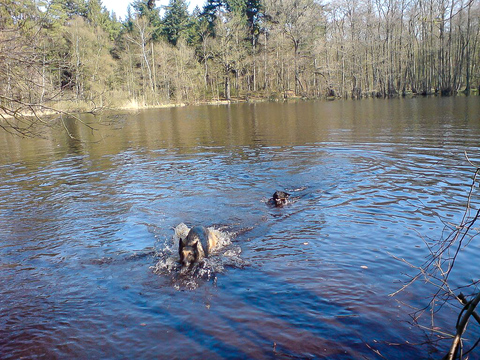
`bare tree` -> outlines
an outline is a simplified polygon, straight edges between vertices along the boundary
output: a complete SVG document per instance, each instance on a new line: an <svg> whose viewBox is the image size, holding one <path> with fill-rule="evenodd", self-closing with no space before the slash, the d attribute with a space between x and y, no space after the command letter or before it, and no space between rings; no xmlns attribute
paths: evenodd
<svg viewBox="0 0 480 360"><path fill-rule="evenodd" d="M295 95L306 94L306 90L305 85L300 76L302 69L301 59L308 58L307 54L311 54L311 46L319 35L324 23L322 7L318 3L313 0L266 0L266 10L273 23L277 29L273 29L283 34L285 39L290 42L293 53L293 71ZM306 61L313 65L313 58ZM313 75L312 71L307 75Z"/></svg>
<svg viewBox="0 0 480 360"><path fill-rule="evenodd" d="M60 120L69 136L72 136L65 125L65 117L72 117L69 111L56 107L55 102L61 98L63 89L75 86L75 81L62 82L62 72L65 67L66 59L60 56L51 54L54 45L45 33L45 25L48 12L40 12L36 7L34 2L21 1L0 8L0 15L6 15L1 11L5 10L9 17L0 17L0 71L0 124L0 128L10 133L26 137L39 136L45 127L52 126ZM51 76L56 73L60 73L59 77Z"/></svg>
<svg viewBox="0 0 480 360"><path fill-rule="evenodd" d="M152 39L153 30L150 25L149 20L147 17L138 14L133 18L133 23L135 31L126 35L127 40L139 48L142 68L142 79L148 79L148 85L144 84L144 89L147 87L154 95L155 91L155 86L153 73L151 63L152 54L150 52L150 43ZM143 74L146 70L147 76ZM145 89L142 93L146 94Z"/></svg>

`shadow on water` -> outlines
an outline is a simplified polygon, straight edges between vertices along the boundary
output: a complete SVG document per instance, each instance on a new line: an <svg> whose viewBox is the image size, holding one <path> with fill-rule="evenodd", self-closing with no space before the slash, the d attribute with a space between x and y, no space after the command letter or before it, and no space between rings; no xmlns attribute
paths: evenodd
<svg viewBox="0 0 480 360"><path fill-rule="evenodd" d="M226 286L219 285L219 291L228 293L221 303L216 304L214 298L208 305L207 310L202 309L197 313L189 315L188 324L183 324L176 319L172 319L173 323L182 324L177 326L175 330L195 341L198 346L209 348L222 358L264 358L282 355L299 358L315 354L324 353L329 356L343 352L335 343L334 337L338 335L338 331L331 332L331 324L322 323L323 314L341 313L343 309L313 294L287 283L275 280L261 272L249 270L240 276L254 278L258 281L265 281L279 289L277 291L253 288L243 282L230 283ZM248 286L244 293L232 291L240 286ZM210 324L207 326L198 316L207 316ZM296 297L300 300L297 305L292 307L291 299ZM183 304L187 310L190 304L183 300ZM327 332L333 337L329 339L324 337ZM303 303L301 299L309 299L309 304ZM221 311L223 316L216 315L217 311ZM162 309L164 316L166 309ZM350 356L355 357L353 351ZM230 310L223 309L228 306Z"/></svg>
<svg viewBox="0 0 480 360"><path fill-rule="evenodd" d="M216 286L209 281L192 291L182 291L180 297L176 296L177 305L173 308L165 304L160 304L150 295L150 299L144 298L144 306L169 328L161 327L163 331L169 332L170 342L181 344L182 356L178 352L178 347L170 350L164 347L165 355L181 359L200 356L204 358L308 358L343 359L373 358L373 353L366 344L370 343L373 348L380 348L383 354L393 356L400 351L406 357L412 349L412 345L406 344L404 339L400 340L401 346L391 346L385 341L395 339L395 329L391 329L391 319L385 318L386 324L378 323L378 317L369 318L340 302L333 301L301 286L282 279L259 269L249 267L242 270L231 270L220 277ZM378 307L379 316L388 315ZM379 327L383 332L382 336L378 334ZM411 354L417 353L418 346ZM155 332L155 324L150 331Z"/></svg>
<svg viewBox="0 0 480 360"><path fill-rule="evenodd" d="M84 271L96 273L103 272L112 276L108 282L107 292L100 287L94 298L74 301L61 300L61 290L55 289L49 296L35 297L22 308L12 308L10 318L0 332L3 358L40 354L53 357L112 358L125 357L148 358L158 356L180 359L197 358L309 358L354 359L372 355L363 341L371 341L370 332L378 332L379 324L363 320L346 306L321 296L314 292L253 267L242 269L230 269L220 277L216 286L208 281L193 291L179 291L158 285L158 275L137 278L113 277L126 263L115 263L95 264L85 267ZM147 268L152 259L141 257L129 259L136 268ZM12 328L13 323L23 322L23 327ZM408 355L407 347L401 347L402 354ZM109 328L101 330L105 323L110 323ZM125 306L131 309L123 315ZM133 331L137 334L134 338L129 335ZM103 344L100 348L92 343ZM385 337L390 338L389 330Z"/></svg>

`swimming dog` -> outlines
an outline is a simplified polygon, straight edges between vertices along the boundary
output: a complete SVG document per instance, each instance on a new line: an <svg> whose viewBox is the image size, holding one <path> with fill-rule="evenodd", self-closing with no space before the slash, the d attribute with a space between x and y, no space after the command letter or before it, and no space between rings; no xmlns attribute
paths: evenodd
<svg viewBox="0 0 480 360"><path fill-rule="evenodd" d="M209 256L211 252L216 246L218 242L218 238L214 232L202 226L195 226L190 229L186 238L179 240L179 250L180 262L182 266L181 272L184 273L191 269L195 263L200 261L204 258Z"/></svg>
<svg viewBox="0 0 480 360"><path fill-rule="evenodd" d="M290 195L290 194L283 191L276 191L273 195L271 200L270 201L273 205L277 207L281 207L286 204Z"/></svg>

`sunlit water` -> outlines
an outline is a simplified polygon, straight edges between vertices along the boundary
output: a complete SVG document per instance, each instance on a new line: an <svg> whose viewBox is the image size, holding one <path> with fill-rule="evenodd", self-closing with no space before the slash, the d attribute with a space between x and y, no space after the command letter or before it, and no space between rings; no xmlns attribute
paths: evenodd
<svg viewBox="0 0 480 360"><path fill-rule="evenodd" d="M465 159L465 151L473 162L480 163L480 102L478 97L324 102L272 103L185 107L83 118L97 129L93 132L76 122L67 122L68 128L81 142L69 138L61 127L45 134L46 139L19 139L0 132L0 358L170 359L275 358L377 359L381 357L418 359L441 358L449 342L431 343L437 335L410 324L413 307L425 306L434 289L420 282L394 297L389 297L415 272L394 256L420 266L428 254L424 241L440 239L445 222L457 223L461 219L474 169ZM199 224L219 230L223 240L221 249L188 276L178 274L178 239L184 228ZM473 241L462 253L451 283L460 286L478 277L478 241ZM435 326L453 332L458 309L446 307L435 316ZM282 208L270 207L268 200L276 189L291 192L291 202ZM469 340L480 336L472 323ZM478 204L478 188L472 201Z"/></svg>

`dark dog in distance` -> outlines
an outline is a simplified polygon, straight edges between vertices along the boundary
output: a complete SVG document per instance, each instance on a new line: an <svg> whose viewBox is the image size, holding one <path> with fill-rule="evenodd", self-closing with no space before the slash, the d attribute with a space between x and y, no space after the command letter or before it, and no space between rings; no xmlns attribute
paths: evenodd
<svg viewBox="0 0 480 360"><path fill-rule="evenodd" d="M181 267L181 274L185 273L192 268L194 264L199 262L204 258L209 256L212 251L218 244L218 238L214 232L202 226L195 226L190 229L186 238L179 240L179 252Z"/></svg>
<svg viewBox="0 0 480 360"><path fill-rule="evenodd" d="M290 194L283 191L276 191L273 195L271 199L270 198L269 203L276 207L283 207L288 201L289 196L290 198Z"/></svg>

